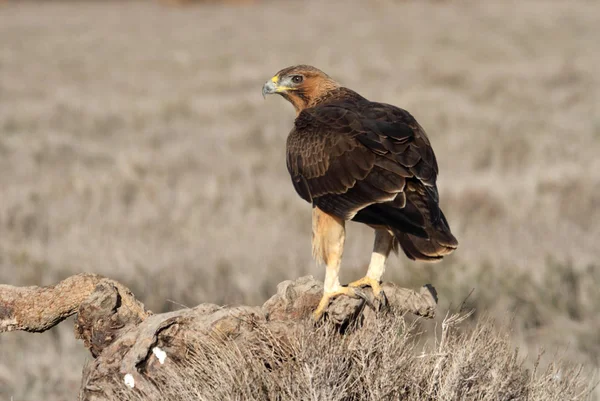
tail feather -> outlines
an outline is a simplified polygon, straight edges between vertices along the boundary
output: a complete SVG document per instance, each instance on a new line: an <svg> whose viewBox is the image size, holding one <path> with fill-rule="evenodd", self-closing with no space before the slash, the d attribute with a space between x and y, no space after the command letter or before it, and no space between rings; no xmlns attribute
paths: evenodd
<svg viewBox="0 0 600 401"><path fill-rule="evenodd" d="M405 201L400 204L394 201L371 205L361 210L354 216L353 220L374 226L384 226L391 230L395 237L394 248L396 252L400 246L409 259L433 262L438 261L455 250L458 246L458 242L451 232L449 225L443 213L439 207L436 187L426 187L420 183L407 180L407 185L403 196Z"/></svg>
<svg viewBox="0 0 600 401"><path fill-rule="evenodd" d="M394 234L400 246L409 259L430 262L435 262L440 260L445 256L451 254L458 246L458 241L452 234L445 218L441 212L441 220L434 226L430 226L426 228L428 238L419 237L393 229Z"/></svg>

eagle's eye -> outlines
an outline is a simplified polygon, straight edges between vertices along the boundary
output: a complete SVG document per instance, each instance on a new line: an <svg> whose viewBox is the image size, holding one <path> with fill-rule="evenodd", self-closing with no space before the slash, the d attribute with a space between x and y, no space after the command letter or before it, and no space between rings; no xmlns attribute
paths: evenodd
<svg viewBox="0 0 600 401"><path fill-rule="evenodd" d="M302 82L304 78L300 75L293 75L291 79L294 84L298 84Z"/></svg>

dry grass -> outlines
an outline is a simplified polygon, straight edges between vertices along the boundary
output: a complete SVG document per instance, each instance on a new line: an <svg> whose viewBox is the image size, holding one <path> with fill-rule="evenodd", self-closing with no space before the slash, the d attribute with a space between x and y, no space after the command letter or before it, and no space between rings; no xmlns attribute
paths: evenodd
<svg viewBox="0 0 600 401"><path fill-rule="evenodd" d="M469 315L453 315L444 320L441 326L439 340L424 347L417 345L421 334L417 329L418 325L410 325L400 316L389 316L378 320L374 326L341 337L327 325L316 330L310 324L285 338L264 331L250 343L205 339L189 351L187 358L167 366L155 383L159 391L133 391L120 384L122 400L328 400L332 401L405 400L526 400L537 401L586 399L589 389L580 370L566 368L556 363L539 372L537 364L533 369L526 369L524 360L514 348L505 329L487 321L466 332L458 332L457 325Z"/></svg>
<svg viewBox="0 0 600 401"><path fill-rule="evenodd" d="M314 64L371 99L400 105L411 111L430 134L441 167L440 186L444 209L462 247L442 264L427 266L392 259L385 279L417 287L429 281L439 289L442 310L457 309L472 290L465 306L501 319L513 316L512 341L534 360L540 346L546 348L543 367L560 351L566 360L594 369L600 365L599 314L600 152L600 53L594 51L600 31L600 8L593 2L374 2L370 5L309 2L268 2L246 7L212 5L167 9L152 2L92 2L6 3L0 9L0 282L17 285L50 284L82 270L107 275L125 283L153 310L162 311L203 302L261 304L280 281L307 274L322 275L310 259L310 208L295 195L285 169L284 143L294 115L291 107L280 99L261 100L261 84L282 67L300 62ZM85 354L67 324L43 336L16 334L0 336L0 398L63 400L75 395ZM371 230L351 224L342 273L343 282L358 278L367 267Z"/></svg>

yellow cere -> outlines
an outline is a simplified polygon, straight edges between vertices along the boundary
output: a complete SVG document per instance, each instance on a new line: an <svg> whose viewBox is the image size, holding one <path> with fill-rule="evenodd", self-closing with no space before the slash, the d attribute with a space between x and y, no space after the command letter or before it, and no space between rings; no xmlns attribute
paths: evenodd
<svg viewBox="0 0 600 401"><path fill-rule="evenodd" d="M273 83L277 83L279 81L279 77L277 76L275 76L271 78L271 80Z"/></svg>

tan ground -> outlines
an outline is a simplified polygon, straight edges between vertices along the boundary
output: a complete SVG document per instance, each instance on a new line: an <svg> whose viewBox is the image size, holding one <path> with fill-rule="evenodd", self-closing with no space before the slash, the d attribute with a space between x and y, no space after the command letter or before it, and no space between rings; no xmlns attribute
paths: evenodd
<svg viewBox="0 0 600 401"><path fill-rule="evenodd" d="M547 358L560 357L592 368L600 365L600 264L600 85L598 41L600 34L600 9L595 2L373 2L367 7L358 2L301 2L273 1L251 6L203 6L172 8L150 3L7 3L0 6L0 282L17 285L49 284L76 272L87 271L107 275L128 285L150 309L161 311L204 302L260 304L281 280L307 274L324 275L310 257L310 207L294 193L285 167L284 145L294 114L290 105L275 97L263 101L260 91L263 82L279 69L295 63L311 63L369 98L402 106L413 113L429 133L440 164L439 184L445 213L462 246L442 264L426 266L408 262L404 257L391 259L386 279L413 287L432 282L440 292L441 312L463 306L500 319L514 318L513 342L533 357L543 345ZM10 334L0 336L0 399L74 399L85 354L73 338L68 322L44 335ZM371 229L350 225L342 273L344 283L360 277L367 265L372 238Z"/></svg>

